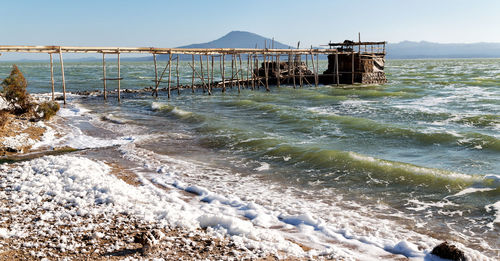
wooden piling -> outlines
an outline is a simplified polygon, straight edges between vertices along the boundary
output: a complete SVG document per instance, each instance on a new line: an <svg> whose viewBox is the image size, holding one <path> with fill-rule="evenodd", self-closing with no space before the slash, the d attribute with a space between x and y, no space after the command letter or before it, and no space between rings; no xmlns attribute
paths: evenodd
<svg viewBox="0 0 500 261"><path fill-rule="evenodd" d="M156 55L157 54L153 53L154 62L155 78L155 96L158 97L158 88L159 84L158 79L157 62Z"/></svg>
<svg viewBox="0 0 500 261"><path fill-rule="evenodd" d="M280 87L281 77L280 59L280 55L277 55L276 60L277 72L276 77L277 81L277 85L278 89Z"/></svg>
<svg viewBox="0 0 500 261"><path fill-rule="evenodd" d="M169 70L168 75L168 83L167 87L168 89L167 98L170 99L171 95L171 66L172 54L170 51L169 55L168 70Z"/></svg>
<svg viewBox="0 0 500 261"><path fill-rule="evenodd" d="M241 79L241 83L242 87L245 87L244 78L242 63L241 54L238 54L239 64L240 64L239 73Z"/></svg>
<svg viewBox="0 0 500 261"><path fill-rule="evenodd" d="M50 57L50 63L51 79L51 85L52 97L52 101L56 100L55 99L55 95L54 93L55 91L54 85L54 81L53 64L53 60L52 53L49 53Z"/></svg>
<svg viewBox="0 0 500 261"><path fill-rule="evenodd" d="M241 86L241 82L240 78L243 79L242 74L242 66L241 57L239 53L237 59L239 60L239 64L240 66L238 70L237 68L237 72L238 88L238 93L240 93Z"/></svg>
<svg viewBox="0 0 500 261"><path fill-rule="evenodd" d="M194 90L194 86L195 70L195 66L194 62L195 64L194 54L192 54L192 78L191 85L192 93L196 92Z"/></svg>
<svg viewBox="0 0 500 261"><path fill-rule="evenodd" d="M352 65L351 80L351 84L355 83L354 82L354 74L355 70L354 61L354 45L351 53L352 59Z"/></svg>
<svg viewBox="0 0 500 261"><path fill-rule="evenodd" d="M295 70L295 58L293 54L291 55L292 57L292 69L291 67L292 73L292 77L294 89L296 88Z"/></svg>
<svg viewBox="0 0 500 261"><path fill-rule="evenodd" d="M317 75L316 68L314 62L314 56L311 50L311 61L313 69L313 73L314 77L315 87L319 86L318 85Z"/></svg>
<svg viewBox="0 0 500 261"><path fill-rule="evenodd" d="M257 83L257 89L260 89L260 81L259 64L258 55L256 55L255 70L256 77Z"/></svg>
<svg viewBox="0 0 500 261"><path fill-rule="evenodd" d="M335 73L336 81L336 85L339 86L339 69L338 56L338 52L336 52L335 55Z"/></svg>
<svg viewBox="0 0 500 261"><path fill-rule="evenodd" d="M319 58L317 54L316 57L316 84L319 84Z"/></svg>
<svg viewBox="0 0 500 261"><path fill-rule="evenodd" d="M104 100L107 100L107 91L106 80L107 82L106 75L106 70L105 57L105 53L102 53L102 58L103 74L103 94Z"/></svg>
<svg viewBox="0 0 500 261"><path fill-rule="evenodd" d="M66 89L65 80L64 69L64 65L63 60L61 47L59 47L59 54L61 66L62 81L63 95L63 104L66 104Z"/></svg>
<svg viewBox="0 0 500 261"><path fill-rule="evenodd" d="M120 103L121 99L121 90L120 81L121 83L120 78L120 53L118 50L117 57L118 70L117 72L118 78L117 82L118 80L118 100Z"/></svg>
<svg viewBox="0 0 500 261"><path fill-rule="evenodd" d="M222 92L224 93L226 91L225 84L225 54L222 54L222 58L220 59L222 59L221 63L222 63L221 75L222 85Z"/></svg>
<svg viewBox="0 0 500 261"><path fill-rule="evenodd" d="M199 55L200 67L200 78L202 82L202 85L203 93L207 92L206 91L206 85L204 79L204 74L203 63L203 59L202 55Z"/></svg>
<svg viewBox="0 0 500 261"><path fill-rule="evenodd" d="M206 58L207 68L207 77L208 85L207 90L209 95L211 95L211 91L210 72L209 55L207 54Z"/></svg>
<svg viewBox="0 0 500 261"><path fill-rule="evenodd" d="M265 83L266 91L270 92L269 86L268 71L269 65L268 67L267 55L264 54L264 60L265 76Z"/></svg>
<svg viewBox="0 0 500 261"><path fill-rule="evenodd" d="M231 85L230 83L231 89L234 85L234 62L235 64L234 60L234 56L236 55L232 54L231 57Z"/></svg>
<svg viewBox="0 0 500 261"><path fill-rule="evenodd" d="M213 86L214 82L214 57L212 54L211 59L211 78L212 86ZM212 94L212 89L214 87L211 87L210 89L209 87L210 94Z"/></svg>
<svg viewBox="0 0 500 261"><path fill-rule="evenodd" d="M250 82L249 73L250 73L249 70L251 68L250 65L250 56L251 55L247 54L247 70L246 85L248 89L250 85L249 82Z"/></svg>
<svg viewBox="0 0 500 261"><path fill-rule="evenodd" d="M303 86L303 72L300 66L299 68L298 66L299 70L299 83L301 89ZM301 59L299 59L298 60L301 64ZM301 55L297 56L300 58L301 58Z"/></svg>
<svg viewBox="0 0 500 261"><path fill-rule="evenodd" d="M180 84L179 72L179 68L178 70L179 64L179 55L177 55L176 68L177 84L176 83L177 91L178 95L180 95L180 87L179 82Z"/></svg>
<svg viewBox="0 0 500 261"><path fill-rule="evenodd" d="M254 55L251 55L250 60L251 65L250 65L252 85L252 90L256 89L255 88L255 76L254 65L253 67L255 59Z"/></svg>

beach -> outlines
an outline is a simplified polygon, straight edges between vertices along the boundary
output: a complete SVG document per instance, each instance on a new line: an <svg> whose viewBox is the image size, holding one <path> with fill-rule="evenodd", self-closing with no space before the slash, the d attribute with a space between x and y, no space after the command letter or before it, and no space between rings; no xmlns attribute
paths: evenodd
<svg viewBox="0 0 500 261"><path fill-rule="evenodd" d="M105 103L99 95L68 95L68 102L51 121L35 123L40 132L29 137L21 133L4 144L17 146L24 156L0 164L1 189L0 258L36 259L81 258L154 258L196 260L284 259L383 260L440 260L430 253L435 245L447 240L462 249L470 260L494 260L499 257L499 190L500 110L497 75L500 69L496 59L465 59L461 60L394 60L387 63L388 84L337 88L330 86L295 88L286 85L271 91L243 89L240 95L235 88L210 96L185 90L168 100L163 93L155 100L150 93L124 93L120 105L112 94ZM90 63L66 64L69 91L91 91L100 88L98 65ZM149 87L152 77L149 63L123 63L123 88L138 89ZM49 99L45 64L28 63L20 66L38 99ZM190 76L189 66L181 64L184 71L180 78L187 82ZM144 245L151 245L153 251L143 254ZM7 71L8 64L0 64L1 72Z"/></svg>

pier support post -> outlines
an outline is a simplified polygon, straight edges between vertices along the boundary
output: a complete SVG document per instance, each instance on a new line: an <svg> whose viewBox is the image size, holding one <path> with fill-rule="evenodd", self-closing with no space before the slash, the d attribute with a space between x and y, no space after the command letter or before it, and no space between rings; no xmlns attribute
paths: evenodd
<svg viewBox="0 0 500 261"><path fill-rule="evenodd" d="M61 66L62 83L63 93L63 103L65 106L66 102L66 89L65 80L64 69L64 65L63 60L61 47L59 47L59 55Z"/></svg>
<svg viewBox="0 0 500 261"><path fill-rule="evenodd" d="M240 93L241 86L241 82L240 77L243 78L242 73L241 75L242 71L242 68L241 57L239 53L237 57L236 57L239 61L239 70L237 64L236 65L237 70L236 74L238 83L238 93ZM236 63L236 60L235 61Z"/></svg>
<svg viewBox="0 0 500 261"><path fill-rule="evenodd" d="M196 92L194 90L194 86L195 70L195 63L194 54L192 54L192 78L191 85L192 93Z"/></svg>
<svg viewBox="0 0 500 261"><path fill-rule="evenodd" d="M202 55L199 55L200 67L200 78L202 83L203 93L207 92L206 91L206 87L204 79L204 74L203 63L203 59Z"/></svg>
<svg viewBox="0 0 500 261"><path fill-rule="evenodd" d="M222 64L221 72L222 86L222 92L224 93L226 91L225 86L225 54L222 54L221 62Z"/></svg>
<svg viewBox="0 0 500 261"><path fill-rule="evenodd" d="M52 53L49 53L50 57L50 63L51 79L51 85L52 97L52 101L56 100L55 99L54 94L55 90L54 85L54 81L53 64L53 60Z"/></svg>
<svg viewBox="0 0 500 261"><path fill-rule="evenodd" d="M210 87L210 94L212 93L212 89L214 84L214 57L212 54L211 59L211 77L212 87Z"/></svg>
<svg viewBox="0 0 500 261"><path fill-rule="evenodd" d="M292 62L292 69L291 67L292 73L292 77L294 89L296 88L296 84L295 71L295 56L297 55L293 55L293 54L291 55L292 59L291 64Z"/></svg>
<svg viewBox="0 0 500 261"><path fill-rule="evenodd" d="M270 91L268 81L268 67L269 69L268 62L268 57L265 53L263 58L264 60L265 77L265 87L267 92L269 92Z"/></svg>
<svg viewBox="0 0 500 261"><path fill-rule="evenodd" d="M250 67L251 73L250 71L251 76L252 86L252 90L256 89L255 88L255 79L254 64L255 60L254 60L255 58L253 54L252 54L250 58Z"/></svg>
<svg viewBox="0 0 500 261"><path fill-rule="evenodd" d="M211 84L210 80L211 82L210 75L210 69L209 56L207 53L206 57L207 71L207 79L208 83L207 90L208 94L211 95Z"/></svg>
<svg viewBox="0 0 500 261"><path fill-rule="evenodd" d="M317 69L315 66L314 61L314 56L312 52L312 49L311 51L311 61L313 69L314 80L315 82L315 87L319 86L318 85L317 74L316 68Z"/></svg>
<svg viewBox="0 0 500 261"><path fill-rule="evenodd" d="M250 85L249 82L250 84L249 72L250 74L249 69L251 68L250 65L250 54L247 54L247 73L246 82L246 86L248 89Z"/></svg>
<svg viewBox="0 0 500 261"><path fill-rule="evenodd" d="M179 81L180 83L179 71L178 66L179 68L179 55L177 54L176 68L177 84L177 92L179 96L180 94L180 85Z"/></svg>
<svg viewBox="0 0 500 261"><path fill-rule="evenodd" d="M105 57L105 53L102 53L102 58L103 74L103 96L104 100L107 100L107 94L106 77L106 70Z"/></svg>
<svg viewBox="0 0 500 261"><path fill-rule="evenodd" d="M336 85L339 86L339 69L338 56L338 52L336 52L335 55L335 73L336 81Z"/></svg>
<svg viewBox="0 0 500 261"><path fill-rule="evenodd" d="M354 74L355 70L354 61L355 63L354 58L354 48L353 46L353 51L351 52L352 60L352 65L351 80L351 84L355 83L354 82Z"/></svg>
<svg viewBox="0 0 500 261"><path fill-rule="evenodd" d="M281 77L280 59L280 55L278 54L276 58L276 67L277 65L276 71L277 69L276 77L277 81L277 85L278 89L280 87Z"/></svg>
<svg viewBox="0 0 500 261"><path fill-rule="evenodd" d="M255 73L257 80L256 78L257 82L257 89L260 89L260 85L261 81L260 82L259 66L259 62L258 55L256 55L255 66Z"/></svg>
<svg viewBox="0 0 500 261"><path fill-rule="evenodd" d="M317 86L319 83L319 57L317 53L316 56L316 75L315 79Z"/></svg>
<svg viewBox="0 0 500 261"><path fill-rule="evenodd" d="M170 51L169 56L169 60L168 65L169 69L168 76L168 91L167 98L170 99L171 95L171 66L172 54Z"/></svg>
<svg viewBox="0 0 500 261"><path fill-rule="evenodd" d="M159 84L158 79L157 62L156 53L153 53L154 62L155 78L155 96L158 97L158 88Z"/></svg>
<svg viewBox="0 0 500 261"><path fill-rule="evenodd" d="M121 88L120 71L120 54L119 49L117 55L118 72L118 100L120 103L121 99Z"/></svg>
<svg viewBox="0 0 500 261"><path fill-rule="evenodd" d="M235 58L233 53L231 56L232 61L231 62L231 85L230 83L231 88L231 90L234 85L234 68L235 60L234 62Z"/></svg>

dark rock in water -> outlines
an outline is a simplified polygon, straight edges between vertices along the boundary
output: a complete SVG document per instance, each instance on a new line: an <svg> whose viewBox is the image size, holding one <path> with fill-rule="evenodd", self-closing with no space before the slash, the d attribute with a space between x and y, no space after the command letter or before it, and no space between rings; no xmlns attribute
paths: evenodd
<svg viewBox="0 0 500 261"><path fill-rule="evenodd" d="M447 242L443 242L437 246L432 250L431 254L435 255L441 258L457 261L467 261L467 259L463 251L459 249L454 245L452 245Z"/></svg>

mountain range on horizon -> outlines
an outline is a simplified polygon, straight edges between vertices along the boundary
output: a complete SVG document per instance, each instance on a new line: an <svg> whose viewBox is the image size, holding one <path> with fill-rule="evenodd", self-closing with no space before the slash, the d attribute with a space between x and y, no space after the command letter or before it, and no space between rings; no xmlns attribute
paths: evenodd
<svg viewBox="0 0 500 261"><path fill-rule="evenodd" d="M500 58L500 43L437 43L425 41L415 42L417 41L403 41L398 43L388 43L386 47L387 55L387 59L408 59L431 58ZM285 49L296 48L289 45L284 44L276 40L273 40L254 33L242 31L232 31L227 34L215 40L209 42L182 46L177 48L256 48L264 48L264 43L267 43L269 49L274 41L274 48L279 49ZM318 45L323 44L327 43L318 43Z"/></svg>
<svg viewBox="0 0 500 261"><path fill-rule="evenodd" d="M436 58L500 58L500 43L437 43L425 41L404 41L397 43L388 43L386 47L387 59L413 59ZM285 49L296 48L273 39L262 36L254 33L243 31L232 31L227 34L215 40L203 43L190 44L178 47L176 48L265 48L266 43L268 48ZM150 56L146 57L122 58L125 61L148 61L154 59ZM95 61L100 60L97 58L88 57L77 59L68 59L68 61ZM181 55L181 60L191 59L191 55ZM158 59L163 60L168 59L168 55L160 55ZM317 43L321 45L327 43Z"/></svg>

